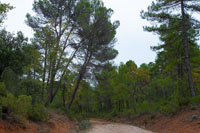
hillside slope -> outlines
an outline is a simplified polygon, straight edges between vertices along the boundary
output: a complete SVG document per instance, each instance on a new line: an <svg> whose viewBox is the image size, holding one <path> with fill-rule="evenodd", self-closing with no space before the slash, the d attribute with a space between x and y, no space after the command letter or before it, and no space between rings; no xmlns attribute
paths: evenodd
<svg viewBox="0 0 200 133"><path fill-rule="evenodd" d="M0 119L0 133L35 133L68 133L72 130L76 129L76 125L75 125L74 121L69 120L66 116L58 114L51 112L50 113L50 117L48 121L46 122L40 122L36 123L31 121L27 121L23 123L19 124L14 124L4 121Z"/></svg>
<svg viewBox="0 0 200 133"><path fill-rule="evenodd" d="M198 108L192 110L189 106L185 109L184 109L176 114L171 116L157 115L151 116L153 115L145 115L137 118L131 121L133 124L155 132L158 133L200 133L200 106L196 107Z"/></svg>

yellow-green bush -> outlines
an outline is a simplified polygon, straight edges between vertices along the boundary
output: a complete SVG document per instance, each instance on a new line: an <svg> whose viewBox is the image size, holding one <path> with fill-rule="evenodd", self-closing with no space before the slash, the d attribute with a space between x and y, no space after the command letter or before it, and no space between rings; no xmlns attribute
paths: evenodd
<svg viewBox="0 0 200 133"><path fill-rule="evenodd" d="M32 99L31 96L22 95L18 97L16 101L16 107L17 105L16 109L16 113L19 115L25 117L23 118L28 118L28 113L31 108Z"/></svg>
<svg viewBox="0 0 200 133"><path fill-rule="evenodd" d="M161 112L167 115L172 114L172 115L176 113L180 108L179 103L178 105L175 101L171 101L166 104L161 106L160 109Z"/></svg>
<svg viewBox="0 0 200 133"><path fill-rule="evenodd" d="M18 115L24 118L28 118L28 113L31 108L31 104L32 100L31 96L27 96L23 95L19 96L18 98L13 95L14 94L9 93L8 92L6 97L1 97L0 100L0 105L3 107L7 107L8 111L8 115L12 114L10 113L17 115Z"/></svg>
<svg viewBox="0 0 200 133"><path fill-rule="evenodd" d="M2 96L6 96L6 92L7 92L5 84L2 82L0 82L0 98Z"/></svg>
<svg viewBox="0 0 200 133"><path fill-rule="evenodd" d="M7 107L8 109L8 114L9 114L16 111L17 104L16 106L15 102L16 104L16 98L13 94L9 93L6 93L8 94L4 97L0 97L1 98L0 101L0 105L3 107Z"/></svg>
<svg viewBox="0 0 200 133"><path fill-rule="evenodd" d="M47 110L44 106L39 104L34 104L36 105L32 105L32 107L30 111L29 112L29 117L28 115L29 119L30 119L34 121L46 121L47 120L49 116Z"/></svg>
<svg viewBox="0 0 200 133"><path fill-rule="evenodd" d="M191 97L190 102L192 104L196 104L200 103L200 96L196 96L192 98Z"/></svg>

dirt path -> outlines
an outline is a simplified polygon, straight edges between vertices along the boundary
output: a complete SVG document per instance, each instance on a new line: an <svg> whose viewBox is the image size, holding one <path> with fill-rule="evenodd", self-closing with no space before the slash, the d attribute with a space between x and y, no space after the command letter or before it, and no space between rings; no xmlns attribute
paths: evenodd
<svg viewBox="0 0 200 133"><path fill-rule="evenodd" d="M87 130L86 133L153 133L149 131L147 131L145 130L131 125L116 123L105 122L100 120L90 120L90 121L92 125L91 129Z"/></svg>

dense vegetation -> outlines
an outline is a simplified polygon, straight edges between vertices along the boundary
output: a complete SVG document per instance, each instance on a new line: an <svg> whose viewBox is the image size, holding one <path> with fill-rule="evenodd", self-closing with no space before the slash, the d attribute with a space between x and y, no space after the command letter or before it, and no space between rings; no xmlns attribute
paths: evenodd
<svg viewBox="0 0 200 133"><path fill-rule="evenodd" d="M147 11L141 11L142 18L155 23L151 26L144 27L144 30L156 33L160 39L160 44L151 47L157 54L156 61L138 66L131 60L118 66L114 65L112 60L117 56L118 52L114 48L116 30L119 25L119 21L111 22L112 9L106 8L101 0L35 0L33 6L36 16L26 15L26 23L34 30L34 37L30 39L24 37L23 32L18 32L15 36L2 28L0 30L0 112L4 119L20 117L37 121L45 120L48 118L46 107L59 109L64 111L71 116L104 117L108 118L118 116L122 116L129 117L145 113L155 113L160 112L166 114L173 114L184 107L190 104L193 106L200 101L200 51L198 43L199 35L200 23L191 13L200 13L200 2L193 0L157 0L150 5ZM14 7L0 2L0 23L2 24L7 12Z"/></svg>

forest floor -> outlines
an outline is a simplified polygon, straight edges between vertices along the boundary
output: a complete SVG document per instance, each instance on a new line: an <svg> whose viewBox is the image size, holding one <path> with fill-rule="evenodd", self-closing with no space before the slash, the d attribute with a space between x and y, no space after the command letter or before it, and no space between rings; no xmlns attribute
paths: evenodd
<svg viewBox="0 0 200 133"><path fill-rule="evenodd" d="M173 115L169 116L170 115L167 116L159 114L153 115L144 114L140 116L131 118L128 119L124 117L114 118L115 122L111 122L99 119L90 119L90 121L92 125L90 129L84 131L83 133L125 133L123 132L130 133L150 133L149 131L151 131L157 133L200 133L200 106L199 106L195 108L197 109L191 109L191 107L188 107ZM41 122L37 123L29 121L27 121L22 124L23 123L17 124L13 124L9 122L0 119L0 133L77 133L76 130L78 128L77 124L73 121L70 120L65 116L61 114L50 112L50 117L48 121L46 122ZM136 128L139 127L141 128Z"/></svg>
<svg viewBox="0 0 200 133"><path fill-rule="evenodd" d="M30 121L25 121L18 124L11 123L6 121L4 121L0 119L0 133L71 133L72 130L76 130L77 128L77 127L74 121L69 120L67 117L61 114L57 114L53 112L50 112L50 117L47 122L38 122L38 123Z"/></svg>
<svg viewBox="0 0 200 133"><path fill-rule="evenodd" d="M116 119L118 122L127 123L140 127L144 129L150 130L156 133L200 133L200 106L199 106L195 109L191 109L191 107L187 107L173 115L167 115L167 116L159 114L153 115L144 114L140 116L134 118L130 118L129 120L122 118L118 118Z"/></svg>
<svg viewBox="0 0 200 133"><path fill-rule="evenodd" d="M92 124L92 128L85 133L132 133L131 130L134 133L144 133L149 132L144 130L148 130L151 131L155 133L200 133L200 105L197 105L195 109L190 107L187 107L173 115L169 115L157 114L153 115L145 114L135 117L127 119L126 117L120 117L112 119L112 121L116 121L116 123L103 121L101 120L95 120L91 119L90 121ZM120 124L120 123L124 123L125 124ZM135 125L133 126L129 126L131 125ZM138 129L137 127L141 127L139 128ZM136 127L134 127L134 126L138 126Z"/></svg>

